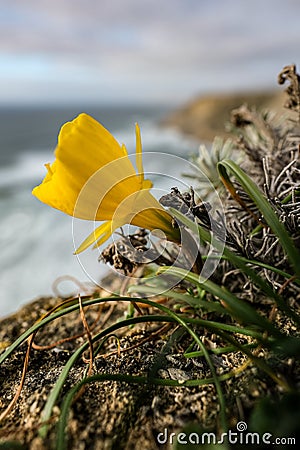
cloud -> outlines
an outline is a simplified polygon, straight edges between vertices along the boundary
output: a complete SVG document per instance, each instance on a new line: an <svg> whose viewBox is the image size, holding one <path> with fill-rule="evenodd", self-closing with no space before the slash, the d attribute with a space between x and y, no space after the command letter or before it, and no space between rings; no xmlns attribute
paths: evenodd
<svg viewBox="0 0 300 450"><path fill-rule="evenodd" d="M31 96L35 96L34 82L47 97L47 85L60 95L78 95L76 86L93 97L92 88L99 95L126 97L129 91L138 98L153 99L182 99L197 91L212 89L223 89L250 83L265 83L281 69L281 65L296 62L299 57L298 45L300 34L298 23L300 12L300 4L294 0L272 0L244 2L237 0L142 0L25 0L11 0L7 2L2 1L0 19L0 76L6 84L5 95L9 98L10 93L24 89L23 96L30 83ZM255 80L255 73L261 79Z"/></svg>

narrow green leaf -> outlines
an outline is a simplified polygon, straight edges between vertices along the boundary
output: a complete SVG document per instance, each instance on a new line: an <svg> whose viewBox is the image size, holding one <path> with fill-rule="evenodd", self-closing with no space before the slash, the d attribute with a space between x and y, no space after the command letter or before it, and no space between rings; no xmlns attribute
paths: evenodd
<svg viewBox="0 0 300 450"><path fill-rule="evenodd" d="M269 284L261 277L248 265L248 261L243 257L236 254L227 248L224 244L214 237L211 233L182 214L173 208L169 208L170 213L199 237L199 239L209 243L229 260L235 267L239 268L242 272L247 274L257 286L259 286L264 293L269 297L274 299L278 307L290 317L298 324L300 324L300 318L286 303L283 298L276 293ZM249 263L253 264L253 259Z"/></svg>
<svg viewBox="0 0 300 450"><path fill-rule="evenodd" d="M173 267L160 267L159 273L167 272L168 274L184 279L209 292L223 301L227 306L232 315L233 315L240 320L246 323L251 323L256 326L269 331L274 336L281 336L280 332L271 322L261 315L249 304L228 291L224 286L220 286L213 282L205 279L199 275L194 274L184 269Z"/></svg>
<svg viewBox="0 0 300 450"><path fill-rule="evenodd" d="M227 171L231 172L242 186L247 193L257 206L262 214L265 220L273 232L278 238L297 276L300 277L300 255L291 238L283 224L279 219L263 194L258 188L257 186L241 168L234 162L230 160L225 160L218 163L218 168L220 176L226 182L231 184L231 182Z"/></svg>
<svg viewBox="0 0 300 450"><path fill-rule="evenodd" d="M203 300L199 298L190 295L177 292L174 290L167 290L163 291L163 295L170 298L184 302L194 307L202 308L209 312L216 312L221 314L229 315L228 310L221 305L217 302ZM155 286L148 286L144 284L140 285L132 285L128 290L128 292L133 293L131 292L138 293L149 295L159 295L162 293L160 288ZM141 279L141 282L146 281L146 280Z"/></svg>

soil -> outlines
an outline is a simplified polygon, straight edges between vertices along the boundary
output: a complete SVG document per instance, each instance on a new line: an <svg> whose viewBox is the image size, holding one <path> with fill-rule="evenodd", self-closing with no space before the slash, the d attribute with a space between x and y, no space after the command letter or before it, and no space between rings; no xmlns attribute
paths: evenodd
<svg viewBox="0 0 300 450"><path fill-rule="evenodd" d="M90 449L163 450L172 448L176 440L171 434L189 430L199 432L220 430L219 401L213 384L191 387L183 386L186 379L201 379L212 376L204 357L186 359L183 354L190 344L190 337L177 329L175 324L157 323L153 325L136 325L132 328L118 330L119 346L116 338L110 338L105 344L101 353L94 359L93 374L123 374L148 376L149 382L145 384L134 384L126 382L106 380L89 383L72 405L66 430L67 448L78 450ZM42 439L39 435L41 412L48 396L70 356L87 339L85 335L68 342L60 343L47 350L31 349L28 371L21 394L15 406L0 426L0 448L39 450L56 448L57 424L61 404L70 388L82 379L87 366L83 359L79 360L71 370L52 414L47 437ZM269 378L252 365L243 365L247 359L240 351L212 357L218 375L241 367L238 375L222 383L230 426L234 428L239 421L248 421L250 413L258 400L268 395L280 395L280 388ZM42 298L29 304L13 315L0 321L0 340L2 348L9 344L61 300L56 298ZM23 343L1 366L0 377L1 394L0 413L4 410L12 399L20 382L27 344ZM36 334L35 344L46 345L84 332L82 319L77 311L51 322ZM99 306L89 308L85 316L93 334L124 317L128 310L128 303L119 301L113 307L107 302L99 314ZM290 358L286 361L274 360L273 365L282 369L287 377L295 370L295 361ZM182 387L160 386L151 384L151 377L181 381ZM217 337L206 333L203 338L206 345L216 346ZM165 443L166 432L169 438Z"/></svg>

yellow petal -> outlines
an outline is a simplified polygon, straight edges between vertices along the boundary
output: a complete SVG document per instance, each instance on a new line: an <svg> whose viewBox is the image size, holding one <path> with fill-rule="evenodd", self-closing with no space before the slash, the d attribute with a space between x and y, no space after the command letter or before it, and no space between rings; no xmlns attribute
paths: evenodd
<svg viewBox="0 0 300 450"><path fill-rule="evenodd" d="M112 161L122 158L123 162L120 170L124 176L136 175L134 169L130 161L127 157L126 147L120 145L109 132L98 122L90 116L86 114L81 114L71 122L66 123L62 128L59 135L57 148L55 153L56 157L56 161L50 166L48 166L48 172L42 184L36 187L33 191L33 195L43 202L68 214L73 215L76 202L80 192L86 183L99 169ZM94 212L90 214L87 207L81 213L81 218L89 219L93 219Z"/></svg>
<svg viewBox="0 0 300 450"><path fill-rule="evenodd" d="M112 223L111 221L107 221L102 224L93 231L81 244L76 250L73 254L78 254L85 250L94 243L98 241L100 238L104 242L110 237L114 230L112 230Z"/></svg>
<svg viewBox="0 0 300 450"><path fill-rule="evenodd" d="M128 199L127 208L131 210L130 201L134 203L134 195L140 191L142 186L145 189L150 189L153 183L145 179L141 187L139 179L130 163L128 157L124 157L117 160L112 161L94 173L86 183L78 196L73 215L78 218L85 218L91 220L111 220L117 207Z"/></svg>
<svg viewBox="0 0 300 450"><path fill-rule="evenodd" d="M136 122L135 128L136 132L136 163L138 174L140 175L140 179L141 183L143 182L144 178L144 174L142 158L142 146L140 130L139 126Z"/></svg>
<svg viewBox="0 0 300 450"><path fill-rule="evenodd" d="M151 180L147 179L143 180L142 186L142 190L148 190L152 188L153 186L153 184Z"/></svg>
<svg viewBox="0 0 300 450"><path fill-rule="evenodd" d="M165 233L167 239L177 242L180 242L180 233L178 229L174 229L172 225L172 218L161 206L156 199L152 196L148 190L142 190L134 193L124 199L116 208L112 216L111 220L105 222L93 231L78 248L75 253L77 254L83 251L93 244L93 248L101 246L113 233L116 229L126 224L130 224L151 230L160 229Z"/></svg>
<svg viewBox="0 0 300 450"><path fill-rule="evenodd" d="M136 226L150 230L161 229L165 233L167 238L176 242L180 241L180 234L178 229L174 229L172 222L172 218L162 207L159 203L148 190L142 190L132 194L122 201L116 209L114 213L113 220L120 223L136 225Z"/></svg>

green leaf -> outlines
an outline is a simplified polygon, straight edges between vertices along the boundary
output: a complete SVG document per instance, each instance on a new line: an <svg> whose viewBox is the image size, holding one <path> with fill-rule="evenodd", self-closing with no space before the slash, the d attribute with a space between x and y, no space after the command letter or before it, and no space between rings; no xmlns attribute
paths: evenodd
<svg viewBox="0 0 300 450"><path fill-rule="evenodd" d="M266 222L274 233L278 238L296 274L300 279L300 254L283 224L279 219L263 194L258 188L257 186L237 164L230 160L225 160L218 163L218 168L220 176L226 185L233 186L231 182L227 171L232 173L246 192L258 207Z"/></svg>
<svg viewBox="0 0 300 450"><path fill-rule="evenodd" d="M298 324L300 323L300 319L296 313L289 307L282 297L275 292L272 287L249 266L249 264L253 265L253 260L249 261L245 258L234 253L225 246L208 231L185 216L173 208L169 208L170 213L199 237L199 239L212 245L216 250L220 252L220 259L222 254L236 267L249 276L256 285L260 287L263 292L269 297L274 299L278 307L290 317Z"/></svg>
<svg viewBox="0 0 300 450"><path fill-rule="evenodd" d="M159 269L159 273L167 272L169 276L172 275L182 279L184 279L205 290L223 301L228 308L230 313L241 321L246 323L250 323L264 330L268 330L273 336L281 336L280 332L271 322L261 315L249 304L243 300L237 297L226 289L224 286L220 286L213 282L205 279L199 275L194 274L184 269L173 267L163 267Z"/></svg>

